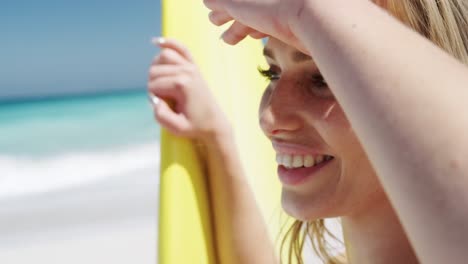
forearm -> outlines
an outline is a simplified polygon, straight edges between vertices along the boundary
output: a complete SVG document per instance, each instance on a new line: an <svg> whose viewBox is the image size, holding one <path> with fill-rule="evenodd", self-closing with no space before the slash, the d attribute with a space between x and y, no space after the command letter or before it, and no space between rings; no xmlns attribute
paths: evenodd
<svg viewBox="0 0 468 264"><path fill-rule="evenodd" d="M208 169L210 177L210 189L216 222L216 238L219 249L219 253L220 263L224 264L233 263L248 263L268 264L277 263L273 246L270 240L267 228L244 173L233 137L229 131L221 135L215 136L205 143L205 153L208 163Z"/></svg>
<svg viewBox="0 0 468 264"><path fill-rule="evenodd" d="M345 112L376 170L384 187L399 215L422 262L427 263L456 263L464 261L468 244L468 164L465 160L468 155L468 142L466 135L468 128L468 73L465 67L424 39L403 26L367 0L342 1L338 0L308 0L293 29L311 53Z"/></svg>

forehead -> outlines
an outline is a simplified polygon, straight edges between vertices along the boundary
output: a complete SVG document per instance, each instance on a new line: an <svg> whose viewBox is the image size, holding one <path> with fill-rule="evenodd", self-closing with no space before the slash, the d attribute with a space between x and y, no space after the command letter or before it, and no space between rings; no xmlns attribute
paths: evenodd
<svg viewBox="0 0 468 264"><path fill-rule="evenodd" d="M282 42L278 40L273 38L269 38L264 48L263 53L265 57L275 60L288 60L293 62L298 63L306 61L311 61L312 59L310 56L301 52L295 48Z"/></svg>

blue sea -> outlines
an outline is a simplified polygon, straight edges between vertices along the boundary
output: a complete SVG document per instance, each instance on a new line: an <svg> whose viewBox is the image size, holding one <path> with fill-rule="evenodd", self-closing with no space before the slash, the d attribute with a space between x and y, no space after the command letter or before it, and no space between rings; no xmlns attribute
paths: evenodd
<svg viewBox="0 0 468 264"><path fill-rule="evenodd" d="M156 176L159 162L159 128L153 118L153 114L144 90L109 93L104 94L58 97L0 102L0 197L14 197L26 194L41 193L100 181L104 179L124 175L151 173Z"/></svg>
<svg viewBox="0 0 468 264"><path fill-rule="evenodd" d="M129 263L154 264L157 257L157 246L159 146L160 129L155 121L145 91L134 91L89 95L72 96L0 102L0 257L2 263L21 264L33 262L55 264L109 263L120 264ZM310 263L317 263L314 256L305 254Z"/></svg>
<svg viewBox="0 0 468 264"><path fill-rule="evenodd" d="M34 262L51 264L112 263L118 264L131 263L154 264L156 259L159 179L159 128L154 118L144 89L137 91L60 97L13 100L0 102L0 257L2 263L21 264Z"/></svg>

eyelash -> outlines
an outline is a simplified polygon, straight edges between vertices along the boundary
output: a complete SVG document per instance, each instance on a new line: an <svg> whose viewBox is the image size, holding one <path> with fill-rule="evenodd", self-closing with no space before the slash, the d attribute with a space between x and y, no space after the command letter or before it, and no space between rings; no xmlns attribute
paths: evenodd
<svg viewBox="0 0 468 264"><path fill-rule="evenodd" d="M311 80L315 87L320 88L327 88L328 86L328 85L325 80L321 73L316 73L311 76Z"/></svg>
<svg viewBox="0 0 468 264"><path fill-rule="evenodd" d="M266 70L261 68L262 67L258 67L258 70L261 76L265 77L268 81L275 81L279 79L280 79L280 75L274 70L271 68ZM314 87L322 89L322 88L326 88L329 87L321 73L314 73L310 78L311 81L314 86Z"/></svg>
<svg viewBox="0 0 468 264"><path fill-rule="evenodd" d="M269 81L274 81L279 79L280 78L278 73L276 73L272 68L265 70L266 69L262 69L259 65L258 70L260 74L260 75L267 79Z"/></svg>

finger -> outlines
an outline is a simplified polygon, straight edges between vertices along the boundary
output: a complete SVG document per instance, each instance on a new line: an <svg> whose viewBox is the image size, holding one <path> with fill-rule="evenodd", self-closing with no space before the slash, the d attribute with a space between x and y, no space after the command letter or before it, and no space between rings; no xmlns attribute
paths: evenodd
<svg viewBox="0 0 468 264"><path fill-rule="evenodd" d="M236 21L223 33L222 38L225 42L231 45L235 45L241 41L253 31L254 30L249 27L248 27L237 21Z"/></svg>
<svg viewBox="0 0 468 264"><path fill-rule="evenodd" d="M220 3L219 4L219 0L203 0L204 4L208 9L213 10L217 10L219 11L224 10L224 9Z"/></svg>
<svg viewBox="0 0 468 264"><path fill-rule="evenodd" d="M254 31L248 34L250 35L250 36L255 39L261 39L267 37L268 37L268 35L260 32L258 31Z"/></svg>
<svg viewBox="0 0 468 264"><path fill-rule="evenodd" d="M180 98L180 89L178 89L173 77L162 77L164 78L159 78L152 81L148 83L148 91L158 97L163 98L168 98L177 101L178 98Z"/></svg>
<svg viewBox="0 0 468 264"><path fill-rule="evenodd" d="M184 83L183 78L179 77L169 76L171 77L166 77L158 78L148 83L148 90L152 93L158 97L163 98L168 98L177 101L181 98L183 91Z"/></svg>
<svg viewBox="0 0 468 264"><path fill-rule="evenodd" d="M180 66L176 65L162 64L158 64L160 65L155 65L151 67L150 66L149 75L149 81L152 81L157 78L173 76L180 73L182 71Z"/></svg>
<svg viewBox="0 0 468 264"><path fill-rule="evenodd" d="M160 52L153 60L152 65L165 65L163 64L172 65L183 65L187 63L187 60L176 51L172 49L168 48L163 48Z"/></svg>
<svg viewBox="0 0 468 264"><path fill-rule="evenodd" d="M175 51L180 55L187 60L192 62L193 60L192 56L188 49L181 43L178 41L174 39L168 38L164 38L158 37L160 38L153 38L153 43L163 49L171 49Z"/></svg>
<svg viewBox="0 0 468 264"><path fill-rule="evenodd" d="M228 13L220 11L211 11L209 15L209 19L214 25L219 26L223 25L228 22L233 20L233 19Z"/></svg>
<svg viewBox="0 0 468 264"><path fill-rule="evenodd" d="M153 104L153 107L157 105L161 100L161 99L153 94L154 93L148 92L148 99L151 104L152 106Z"/></svg>
<svg viewBox="0 0 468 264"><path fill-rule="evenodd" d="M173 134L180 136L186 136L190 128L190 124L184 115L174 112L164 100L161 100L154 108L154 115L159 124Z"/></svg>

